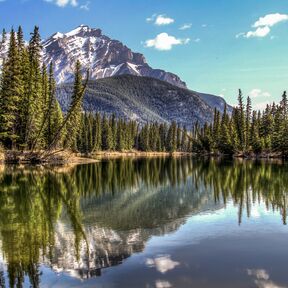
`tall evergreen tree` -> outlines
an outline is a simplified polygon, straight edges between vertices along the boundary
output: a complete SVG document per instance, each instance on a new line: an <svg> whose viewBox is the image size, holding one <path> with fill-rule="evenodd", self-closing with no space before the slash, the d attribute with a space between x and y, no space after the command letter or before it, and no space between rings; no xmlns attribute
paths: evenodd
<svg viewBox="0 0 288 288"><path fill-rule="evenodd" d="M101 117L99 113L97 113L95 117L94 124L94 129L93 127L94 133L94 151L100 151L102 147L102 132Z"/></svg>
<svg viewBox="0 0 288 288"><path fill-rule="evenodd" d="M112 129L108 118L107 118L105 114L102 119L102 150L107 151L111 150L113 145Z"/></svg>
<svg viewBox="0 0 288 288"><path fill-rule="evenodd" d="M34 143L39 134L43 121L44 113L43 109L42 89L41 56L42 47L41 44L41 38L39 32L39 27L35 26L29 42L28 50L29 56L29 87L27 103L28 103L28 109L27 113L28 117L26 131L26 141L30 147Z"/></svg>
<svg viewBox="0 0 288 288"><path fill-rule="evenodd" d="M76 140L77 134L78 134L81 127L82 102L78 100L80 96L81 98L81 93L83 93L83 87L81 71L81 66L80 61L77 61L76 64L75 71L74 84L72 97L70 106L69 110L72 111L69 120L67 121L66 128L67 134L66 132L65 145L68 148L74 149L75 151L76 145Z"/></svg>
<svg viewBox="0 0 288 288"><path fill-rule="evenodd" d="M16 148L16 142L19 137L17 133L17 128L19 124L18 114L19 108L19 104L23 90L23 87L21 79L21 75L20 60L14 30L12 29L10 36L10 41L8 55L7 59L4 64L2 70L2 78L0 98L0 138L4 144L8 148Z"/></svg>
<svg viewBox="0 0 288 288"><path fill-rule="evenodd" d="M246 123L245 121L246 129L246 136L245 145L246 149L248 149L250 145L251 139L251 133L250 129L252 108L251 101L251 99L248 95L247 99L246 110Z"/></svg>

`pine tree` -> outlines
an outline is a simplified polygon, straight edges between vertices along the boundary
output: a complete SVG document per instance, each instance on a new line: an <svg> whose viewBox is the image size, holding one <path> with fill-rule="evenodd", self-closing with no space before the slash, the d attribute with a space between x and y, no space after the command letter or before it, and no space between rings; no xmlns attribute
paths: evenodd
<svg viewBox="0 0 288 288"><path fill-rule="evenodd" d="M2 32L0 46L0 51L2 49L7 40L7 34L5 29L3 29Z"/></svg>
<svg viewBox="0 0 288 288"><path fill-rule="evenodd" d="M102 147L102 132L101 117L99 113L97 113L95 117L94 124L94 129L93 127L94 133L94 151L100 151Z"/></svg>
<svg viewBox="0 0 288 288"><path fill-rule="evenodd" d="M245 145L246 149L249 149L250 144L251 140L251 133L250 129L251 119L252 107L251 103L251 99L248 95L247 99L246 110L246 138Z"/></svg>
<svg viewBox="0 0 288 288"><path fill-rule="evenodd" d="M19 123L18 114L19 108L19 104L23 90L23 86L21 80L21 75L20 60L15 37L15 33L13 28L11 32L10 41L8 55L7 59L4 64L2 70L2 78L0 98L0 138L4 144L5 147L10 148L16 148L16 142L20 136L17 133Z"/></svg>
<svg viewBox="0 0 288 288"><path fill-rule="evenodd" d="M238 110L237 125L238 135L242 152L245 148L246 133L245 120L245 108L243 103L243 99L242 92L239 88L238 101Z"/></svg>
<svg viewBox="0 0 288 288"><path fill-rule="evenodd" d="M116 149L117 133L117 129L116 118L115 114L112 114L112 115L109 122L110 122L109 124L111 128L111 150L115 151Z"/></svg>
<svg viewBox="0 0 288 288"><path fill-rule="evenodd" d="M18 125L19 133L18 131L19 136L18 145L23 149L27 147L27 139L28 133L27 133L29 117L30 85L30 67L28 50L24 47L21 51L18 44L18 48L21 54L20 59L21 79L23 90L23 91L19 104L19 127Z"/></svg>
<svg viewBox="0 0 288 288"><path fill-rule="evenodd" d="M167 151L171 152L175 152L177 148L177 125L175 121L173 121L170 126L168 131L167 140Z"/></svg>
<svg viewBox="0 0 288 288"><path fill-rule="evenodd" d="M141 130L139 134L139 149L142 151L150 151L150 137L149 128L149 124L146 124Z"/></svg>
<svg viewBox="0 0 288 288"><path fill-rule="evenodd" d="M49 147L52 143L52 141L57 131L61 126L63 121L63 117L60 106L56 98L56 85L54 77L53 69L53 65L54 64L50 63L49 67L49 71L48 82L47 79L46 68L47 67L43 66L42 79L43 77L42 83L42 87L43 109L45 112L44 125L45 125L44 129L45 141L45 147Z"/></svg>
<svg viewBox="0 0 288 288"><path fill-rule="evenodd" d="M261 138L260 140L259 133L259 122L256 115L257 114L255 110L253 113L252 119L251 130L252 137L251 141L252 147L253 152L257 154L261 153L262 149Z"/></svg>
<svg viewBox="0 0 288 288"><path fill-rule="evenodd" d="M188 133L185 125L182 132L181 147L181 151L186 152L188 151Z"/></svg>
<svg viewBox="0 0 288 288"><path fill-rule="evenodd" d="M31 147L35 142L43 123L44 112L43 110L42 87L41 58L41 53L42 49L41 42L41 38L39 32L39 27L35 26L29 42L28 50L29 56L29 85L28 97L27 101L28 109L27 113L28 117L26 131L26 137L25 137L27 144Z"/></svg>
<svg viewBox="0 0 288 288"><path fill-rule="evenodd" d="M284 120L286 121L288 117L288 104L287 95L286 91L284 91L282 97L281 103L280 103L282 110Z"/></svg>
<svg viewBox="0 0 288 288"><path fill-rule="evenodd" d="M78 134L81 127L82 101L79 101L79 98L81 98L83 91L84 87L83 87L81 71L81 65L79 61L77 61L76 64L75 71L74 84L72 97L70 106L69 110L73 110L70 116L69 120L66 125L66 130L65 147L70 148L73 150L76 150L76 139Z"/></svg>
<svg viewBox="0 0 288 288"><path fill-rule="evenodd" d="M182 132L181 129L180 125L177 125L176 140L176 146L177 146L176 150L179 151L180 151L181 147Z"/></svg>
<svg viewBox="0 0 288 288"><path fill-rule="evenodd" d="M220 136L218 144L218 148L221 153L229 155L232 155L234 151L230 133L232 131L229 131L229 117L227 113L227 107L226 103L225 103L223 115L222 116L220 132Z"/></svg>
<svg viewBox="0 0 288 288"><path fill-rule="evenodd" d="M213 128L212 143L212 148L217 149L218 149L220 136L221 129L220 128L220 113L215 107L214 112Z"/></svg>
<svg viewBox="0 0 288 288"><path fill-rule="evenodd" d="M102 119L102 150L107 151L111 150L113 144L112 133L112 128L110 124L108 119L107 118L105 114Z"/></svg>
<svg viewBox="0 0 288 288"><path fill-rule="evenodd" d="M123 125L122 124L122 120L120 120L122 119L118 120L117 125L117 131L116 146L116 150L121 152L122 151L125 149L124 144L123 133L122 129Z"/></svg>
<svg viewBox="0 0 288 288"><path fill-rule="evenodd" d="M25 43L24 38L23 31L21 26L18 27L17 36L17 46L20 54L22 52L25 47Z"/></svg>

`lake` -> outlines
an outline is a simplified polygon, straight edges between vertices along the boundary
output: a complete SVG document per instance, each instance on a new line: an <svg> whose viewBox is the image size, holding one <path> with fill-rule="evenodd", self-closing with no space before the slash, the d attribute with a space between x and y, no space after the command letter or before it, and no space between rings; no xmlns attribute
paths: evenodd
<svg viewBox="0 0 288 288"><path fill-rule="evenodd" d="M288 166L280 161L202 160L182 157L178 158L129 159L104 160L98 163L74 166L52 167L0 166L0 287L146 287L166 288L173 287L230 287L258 287L265 288L288 287L288 230L286 225L288 200Z"/></svg>

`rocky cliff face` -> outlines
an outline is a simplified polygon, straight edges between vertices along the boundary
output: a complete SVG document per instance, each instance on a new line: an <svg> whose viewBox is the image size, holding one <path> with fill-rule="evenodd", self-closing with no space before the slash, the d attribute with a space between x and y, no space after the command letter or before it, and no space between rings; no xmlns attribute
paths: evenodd
<svg viewBox="0 0 288 288"><path fill-rule="evenodd" d="M58 32L53 35L43 42L44 52L44 59L47 64L52 61L55 66L55 75L57 83L69 82L73 82L73 71L77 60L80 60L84 70L90 69L90 79L94 80L114 76L126 74L140 76L146 76L160 79L180 87L186 87L186 85L177 75L157 69L152 69L147 63L145 58L142 54L132 52L129 48L119 41L111 39L103 34L100 29L94 29L84 25L81 25L70 32L63 34Z"/></svg>

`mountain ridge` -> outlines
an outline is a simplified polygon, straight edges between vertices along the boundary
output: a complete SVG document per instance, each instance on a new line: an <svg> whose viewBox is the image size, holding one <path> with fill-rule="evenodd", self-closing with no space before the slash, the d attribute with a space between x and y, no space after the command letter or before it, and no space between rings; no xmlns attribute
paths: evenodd
<svg viewBox="0 0 288 288"><path fill-rule="evenodd" d="M221 101L211 106L204 101L201 94L187 89L178 87L164 81L149 77L141 77L130 75L122 75L90 81L89 81L83 102L84 111L99 112L103 114L114 114L118 117L133 120L143 124L151 121L163 123L170 123L174 121L191 129L196 122L203 126L207 122L211 123L213 119L214 111L215 106L223 113L224 106ZM57 89L57 98L64 112L68 109L73 88L73 84L60 84ZM221 98L224 104L226 102Z"/></svg>

